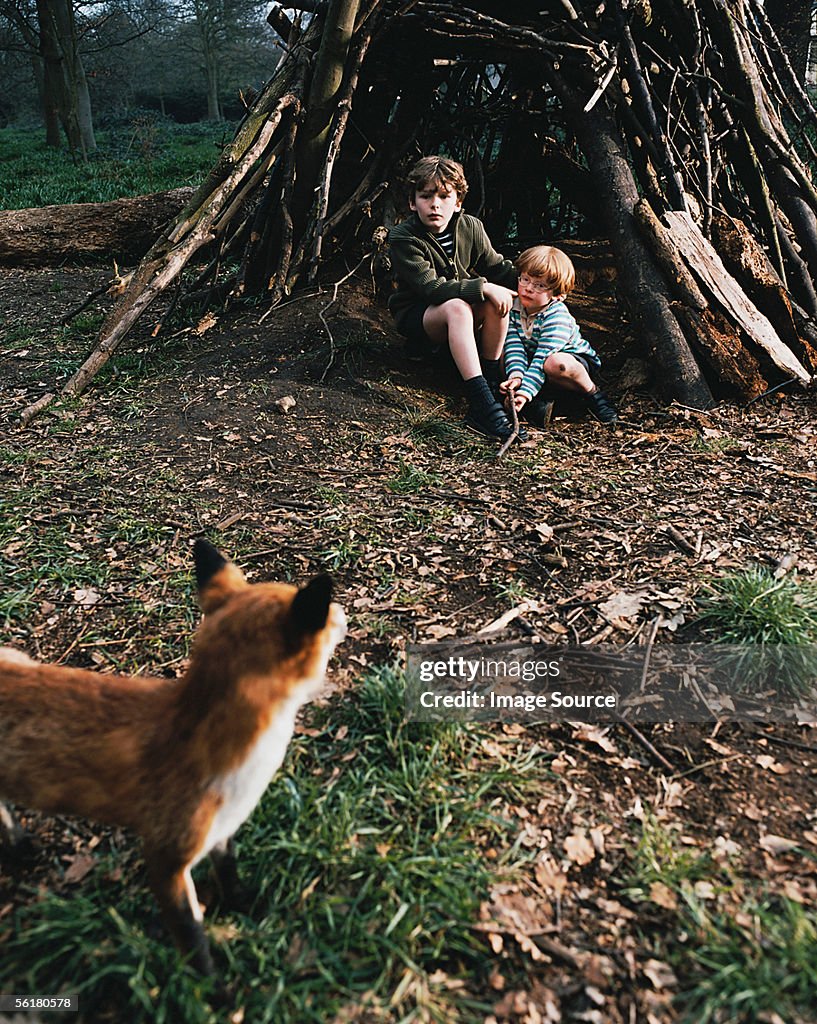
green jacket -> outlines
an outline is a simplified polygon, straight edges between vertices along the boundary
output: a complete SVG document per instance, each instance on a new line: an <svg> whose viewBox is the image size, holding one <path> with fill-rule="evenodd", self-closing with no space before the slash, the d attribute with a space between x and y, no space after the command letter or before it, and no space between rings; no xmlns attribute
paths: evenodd
<svg viewBox="0 0 817 1024"><path fill-rule="evenodd" d="M460 298L473 305L484 300L483 285L489 281L516 290L517 274L514 265L494 250L481 221L465 213L453 214L454 255L453 262L423 225L415 212L410 217L389 231L389 246L397 287L389 298L388 306L400 330L402 317L415 304L438 305L452 298Z"/></svg>

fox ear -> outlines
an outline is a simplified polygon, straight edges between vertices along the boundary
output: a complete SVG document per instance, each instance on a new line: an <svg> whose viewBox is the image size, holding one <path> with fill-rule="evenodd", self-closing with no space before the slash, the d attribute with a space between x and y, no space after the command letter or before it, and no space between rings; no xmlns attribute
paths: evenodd
<svg viewBox="0 0 817 1024"><path fill-rule="evenodd" d="M298 633L316 633L325 627L327 621L332 595L333 584L330 576L323 574L314 578L296 593L290 608L289 620Z"/></svg>
<svg viewBox="0 0 817 1024"><path fill-rule="evenodd" d="M196 578L200 605L205 613L211 613L221 606L232 593L247 586L246 578L239 568L229 561L211 544L203 538L198 538L195 542L193 550Z"/></svg>

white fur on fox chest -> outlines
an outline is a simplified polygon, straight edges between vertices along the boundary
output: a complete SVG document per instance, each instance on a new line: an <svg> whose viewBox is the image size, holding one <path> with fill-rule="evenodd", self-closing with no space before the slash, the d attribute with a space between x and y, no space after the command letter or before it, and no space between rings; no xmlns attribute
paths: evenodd
<svg viewBox="0 0 817 1024"><path fill-rule="evenodd" d="M290 700L278 708L270 725L258 738L241 764L231 772L216 780L213 788L222 796L222 802L212 821L208 834L197 857L196 862L215 846L230 838L251 814L283 760L294 729L296 715L302 701Z"/></svg>

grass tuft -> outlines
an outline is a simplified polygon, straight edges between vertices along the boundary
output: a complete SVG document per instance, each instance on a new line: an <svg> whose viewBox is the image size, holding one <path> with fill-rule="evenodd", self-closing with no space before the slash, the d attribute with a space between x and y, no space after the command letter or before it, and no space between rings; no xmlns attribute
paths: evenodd
<svg viewBox="0 0 817 1024"><path fill-rule="evenodd" d="M407 406L405 410L405 419L412 437L417 440L444 443L442 444L464 443L471 440L463 429L449 419L438 416L416 407Z"/></svg>
<svg viewBox="0 0 817 1024"><path fill-rule="evenodd" d="M632 874L626 879L623 894L638 903L644 927L659 909L649 904L657 895L654 888L658 883L665 888L655 932L644 937L656 957L669 961L679 985L675 1000L681 1024L748 1024L765 1020L805 1021L813 1005L813 994L817 989L817 917L814 911L786 898L771 895L734 877L734 864L715 861L709 850L681 844L679 834L648 813L642 823L642 835L632 857ZM667 899L667 889L674 899Z"/></svg>
<svg viewBox="0 0 817 1024"><path fill-rule="evenodd" d="M401 459L398 474L387 482L388 489L397 494L419 493L430 487L438 487L442 481L441 477L436 474L429 473Z"/></svg>
<svg viewBox="0 0 817 1024"><path fill-rule="evenodd" d="M744 903L738 915L710 909L690 894L687 899L687 915L694 928L687 968L701 975L679 998L684 1021L690 1024L722 1024L768 1020L808 1020L804 1013L813 1011L814 994L817 989L817 918L800 904L784 898L772 898Z"/></svg>
<svg viewBox="0 0 817 1024"><path fill-rule="evenodd" d="M725 656L730 676L739 690L756 691L769 684L782 693L803 694L814 684L817 673L817 586L811 582L800 582L788 576L777 579L765 568L753 567L713 581L699 603L701 613L697 621L704 635L720 644L734 645L734 649Z"/></svg>

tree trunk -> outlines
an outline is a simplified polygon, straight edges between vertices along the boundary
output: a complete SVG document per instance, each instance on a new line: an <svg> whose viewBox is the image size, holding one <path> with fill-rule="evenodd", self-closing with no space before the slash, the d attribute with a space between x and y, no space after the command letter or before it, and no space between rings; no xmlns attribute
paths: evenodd
<svg viewBox="0 0 817 1024"><path fill-rule="evenodd" d="M672 310L666 285L655 265L650 251L639 233L634 212L639 198L635 182L614 123L609 115L597 107L585 114L573 94L565 94L566 104L572 112L574 127L593 174L617 259L620 292L633 316L638 334L646 343L659 371L658 376L663 390L673 393L683 404L704 410L713 404L713 397Z"/></svg>
<svg viewBox="0 0 817 1024"><path fill-rule="evenodd" d="M59 137L55 127L57 118L62 126L72 153L80 154L84 160L89 153L96 151L88 87L79 51L75 19L71 0L36 0L40 33L40 48L44 63L44 107L48 145L59 147Z"/></svg>
<svg viewBox="0 0 817 1024"><path fill-rule="evenodd" d="M293 202L293 218L296 236L303 230L314 201L320 166L326 154L329 132L344 74L344 69L360 0L331 0L325 23L307 100L305 122L298 134L299 141L296 146L296 164L297 172Z"/></svg>
<svg viewBox="0 0 817 1024"><path fill-rule="evenodd" d="M87 80L78 51L74 51L74 79L77 101L77 119L80 136L82 153L86 156L97 151L93 122L91 103Z"/></svg>
<svg viewBox="0 0 817 1024"><path fill-rule="evenodd" d="M217 25L218 12L212 0L196 0L195 7L197 25L207 86L207 120L218 121L222 120L219 90L220 83L219 64L220 58L218 50Z"/></svg>
<svg viewBox="0 0 817 1024"><path fill-rule="evenodd" d="M37 0L38 17L40 29L40 52L43 62L43 112L46 130L46 142L49 147L59 149L61 145L61 137L60 128L67 103L65 95L66 87L63 71L62 54L57 26L48 0ZM66 131L71 149L71 135Z"/></svg>

